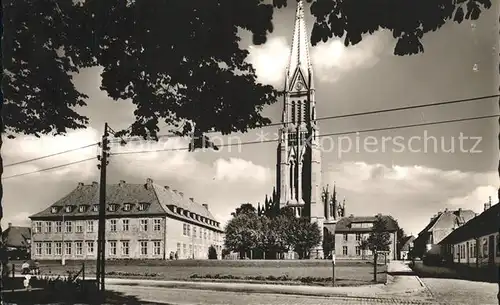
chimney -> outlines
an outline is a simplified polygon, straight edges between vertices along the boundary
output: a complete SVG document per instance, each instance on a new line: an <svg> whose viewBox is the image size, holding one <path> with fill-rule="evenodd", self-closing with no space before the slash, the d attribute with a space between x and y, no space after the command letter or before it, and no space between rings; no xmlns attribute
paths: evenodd
<svg viewBox="0 0 500 305"><path fill-rule="evenodd" d="M146 181L147 184L150 185L154 182L153 181L151 178L147 178Z"/></svg>
<svg viewBox="0 0 500 305"><path fill-rule="evenodd" d="M349 217L353 218L355 216L352 214L351 213Z"/></svg>
<svg viewBox="0 0 500 305"><path fill-rule="evenodd" d="M173 192L177 194L179 192L175 189L173 189Z"/></svg>
<svg viewBox="0 0 500 305"><path fill-rule="evenodd" d="M77 188L80 188L84 186L84 183L83 182L79 182Z"/></svg>
<svg viewBox="0 0 500 305"><path fill-rule="evenodd" d="M445 212L448 212L448 208L445 208Z"/></svg>
<svg viewBox="0 0 500 305"><path fill-rule="evenodd" d="M183 192L179 192L179 195L183 197L184 193Z"/></svg>
<svg viewBox="0 0 500 305"><path fill-rule="evenodd" d="M99 183L95 181L93 181L92 184L92 186L96 187L96 185L97 187Z"/></svg>
<svg viewBox="0 0 500 305"><path fill-rule="evenodd" d="M167 190L170 190L170 187L169 186L165 186L163 187Z"/></svg>
<svg viewBox="0 0 500 305"><path fill-rule="evenodd" d="M119 181L119 186L124 186L126 183L126 181L122 180Z"/></svg>
<svg viewBox="0 0 500 305"><path fill-rule="evenodd" d="M202 204L202 206L208 210L208 204Z"/></svg>
<svg viewBox="0 0 500 305"><path fill-rule="evenodd" d="M188 199L192 202L194 202L194 198L192 197L191 197Z"/></svg>

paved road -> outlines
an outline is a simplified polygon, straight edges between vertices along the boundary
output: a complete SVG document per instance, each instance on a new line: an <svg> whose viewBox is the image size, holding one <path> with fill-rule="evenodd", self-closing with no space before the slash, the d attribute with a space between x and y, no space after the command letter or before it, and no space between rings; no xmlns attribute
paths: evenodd
<svg viewBox="0 0 500 305"><path fill-rule="evenodd" d="M498 285L489 283L469 281L462 280L448 279L425 278L421 278L422 281L428 288L439 303L445 305L498 305L497 295L498 291Z"/></svg>
<svg viewBox="0 0 500 305"><path fill-rule="evenodd" d="M409 304L418 305L434 305L439 304L434 302L410 300L408 298L388 299L383 299L330 297L309 297L288 295L244 293L186 289L177 289L156 287L111 285L107 284L107 289L135 296L142 301L151 302L159 302L171 304L186 305L204 304L211 305L300 305L379 305L392 304L405 305Z"/></svg>

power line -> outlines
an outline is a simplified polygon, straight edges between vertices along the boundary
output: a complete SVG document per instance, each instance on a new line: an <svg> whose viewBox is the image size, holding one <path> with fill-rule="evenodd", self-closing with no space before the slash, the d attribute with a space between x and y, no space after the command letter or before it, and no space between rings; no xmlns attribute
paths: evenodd
<svg viewBox="0 0 500 305"><path fill-rule="evenodd" d="M462 103L485 100L491 98L500 97L500 93L495 95L491 95L462 99L444 101L433 103L423 104L394 108L390 108L370 111L353 113L340 115L330 116L323 117L317 118L313 121L320 121L336 119L352 117L385 113L399 111L409 110L422 108L439 106ZM271 123L271 124L254 128L254 129L271 127L275 126L279 126L285 124L290 124L294 122L289 121L287 122ZM163 135L158 135L157 138L173 137L173 134L165 134ZM140 141L143 139L131 138L126 141ZM217 133L219 132L207 132L204 134L210 134ZM176 137L182 137L181 135Z"/></svg>
<svg viewBox="0 0 500 305"><path fill-rule="evenodd" d="M91 158L89 158L72 162L59 165L34 171L30 172L23 173L9 176L5 177L2 177L2 180L5 180L17 177L28 175L41 172L47 171L60 168L77 164L85 162L90 160L94 160L97 158L93 157Z"/></svg>
<svg viewBox="0 0 500 305"><path fill-rule="evenodd" d="M98 145L98 143L93 143L95 144L91 144L76 148L51 154L50 155L46 155L39 157L31 159L29 159L17 162L4 165L4 168L8 167L22 164L26 163L40 160L55 156L61 155L67 153L91 147Z"/></svg>
<svg viewBox="0 0 500 305"><path fill-rule="evenodd" d="M461 99L437 102L435 103L422 104L409 106L394 108L390 108L364 112L360 112L340 115L321 117L316 119L315 121L319 121L337 119L344 118L367 115L377 114L397 111L401 111L421 108L438 106L468 102L489 99L489 98L500 97L500 93L495 95L492 95ZM80 147L43 156L35 158L4 165L4 168L40 160L64 154L79 150L98 145L100 143L93 143ZM255 128L263 128L282 125L293 122L282 122L278 123L273 123ZM159 135L158 138L172 137L172 134L167 134L165 135ZM126 141L140 141L143 139L131 138ZM111 143L117 143L122 141L122 139L117 139L117 141L111 141ZM209 132L205 134L218 133L216 132ZM178 149L182 151L187 149ZM257 142L261 144L265 142Z"/></svg>
<svg viewBox="0 0 500 305"><path fill-rule="evenodd" d="M319 137L337 136L370 132L384 131L417 127L437 125L460 122L492 118L500 117L500 115L489 115L487 116L483 116L439 121L423 123L396 126L377 128L368 129L334 133L319 135ZM125 152L111 153L111 155L123 155L134 154L147 153L169 151L181 151L188 150L188 148L170 148L168 149L163 149L140 151ZM230 143L219 145L217 147L224 147L248 145L266 143L278 142L280 139L272 139L268 140L264 140L252 141L237 143Z"/></svg>
<svg viewBox="0 0 500 305"><path fill-rule="evenodd" d="M335 136L371 132L409 128L444 124L476 120L500 117L500 115L493 115L456 119L423 123L404 125L360 130L344 132L324 134L318 137ZM4 177L1 179L3 180L46 171L64 167L96 159L93 157L60 165L25 173L18 174L10 176ZM116 153L111 153L111 155L121 155L145 153L168 151L177 151L188 150L188 148L178 148L176 149L165 149L144 151L140 151ZM234 144L229 144L219 145L222 147L234 146L239 145L247 145L264 143L277 142L277 138L272 140L254 141L245 142Z"/></svg>

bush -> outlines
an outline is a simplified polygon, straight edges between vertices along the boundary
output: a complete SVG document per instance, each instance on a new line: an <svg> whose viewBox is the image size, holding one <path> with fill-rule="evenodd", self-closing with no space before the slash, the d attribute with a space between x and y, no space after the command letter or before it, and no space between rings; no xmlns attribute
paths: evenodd
<svg viewBox="0 0 500 305"><path fill-rule="evenodd" d="M211 259L217 259L217 252L214 246L210 246L208 252L208 258Z"/></svg>

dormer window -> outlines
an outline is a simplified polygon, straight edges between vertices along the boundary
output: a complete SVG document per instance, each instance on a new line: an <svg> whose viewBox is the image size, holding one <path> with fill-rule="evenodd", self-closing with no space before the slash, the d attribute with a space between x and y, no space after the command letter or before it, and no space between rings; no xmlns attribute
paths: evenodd
<svg viewBox="0 0 500 305"><path fill-rule="evenodd" d="M98 212L99 210L99 206L100 205L97 204L93 205L92 210L94 212Z"/></svg>
<svg viewBox="0 0 500 305"><path fill-rule="evenodd" d="M78 209L78 212L82 213L86 211L86 206L84 205L80 205Z"/></svg>
<svg viewBox="0 0 500 305"><path fill-rule="evenodd" d="M66 206L65 208L65 212L68 213L70 213L72 211L72 207L70 206Z"/></svg>
<svg viewBox="0 0 500 305"><path fill-rule="evenodd" d="M123 210L126 211L130 211L131 209L131 204L129 203L125 203L127 204L124 204Z"/></svg>
<svg viewBox="0 0 500 305"><path fill-rule="evenodd" d="M111 212L115 212L117 208L117 204L109 204L108 207L108 211Z"/></svg>
<svg viewBox="0 0 500 305"><path fill-rule="evenodd" d="M145 211L147 207L147 203L139 203L138 208L139 211Z"/></svg>
<svg viewBox="0 0 500 305"><path fill-rule="evenodd" d="M54 214L58 212L59 208L54 206L54 207L51 208L51 213Z"/></svg>
<svg viewBox="0 0 500 305"><path fill-rule="evenodd" d="M177 213L177 207L173 206L172 209L174 213Z"/></svg>

